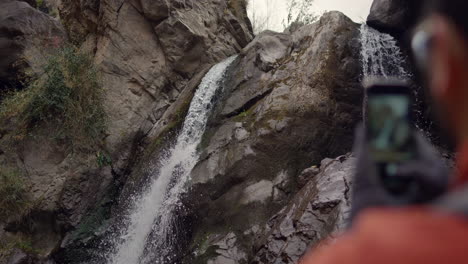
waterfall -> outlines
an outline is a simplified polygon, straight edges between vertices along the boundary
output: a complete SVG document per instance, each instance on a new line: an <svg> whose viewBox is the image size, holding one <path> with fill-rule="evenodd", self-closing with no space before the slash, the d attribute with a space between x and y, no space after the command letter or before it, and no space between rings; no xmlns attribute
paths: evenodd
<svg viewBox="0 0 468 264"><path fill-rule="evenodd" d="M391 35L380 32L362 23L360 30L361 36L361 59L363 72L362 73L364 78L376 76L377 77L382 77L386 78L395 77L406 79L410 78L411 74L405 69L406 60L397 44L397 42Z"/></svg>
<svg viewBox="0 0 468 264"><path fill-rule="evenodd" d="M379 78L398 78L404 80L409 80L412 78L412 74L406 69L406 59L398 45L396 40L390 34L382 33L364 24L362 24L360 28L361 40L361 59L363 80L376 77ZM413 88L415 102L414 103L415 106L413 110L417 118L422 116L421 110L416 107L419 103L418 91ZM363 103L363 121L366 122L367 100L367 95L365 93Z"/></svg>
<svg viewBox="0 0 468 264"><path fill-rule="evenodd" d="M175 235L171 233L175 210L180 208L180 197L187 189L191 171L199 159L199 153L197 149L205 130L210 111L213 107L213 99L217 91L221 86L228 67L237 57L233 56L212 67L202 80L193 98L181 131L178 136L174 145L158 163L158 167L154 171L148 187L142 194L131 198L133 205L124 221L124 227L120 231L116 239L113 252L107 258L107 263L116 264L172 263L171 258L174 252L168 252L176 241Z"/></svg>

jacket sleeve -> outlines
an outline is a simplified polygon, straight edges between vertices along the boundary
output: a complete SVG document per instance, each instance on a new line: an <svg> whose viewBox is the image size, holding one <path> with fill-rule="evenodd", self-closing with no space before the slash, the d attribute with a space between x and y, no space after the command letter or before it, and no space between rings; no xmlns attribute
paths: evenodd
<svg viewBox="0 0 468 264"><path fill-rule="evenodd" d="M362 254L358 248L356 244L355 238L352 234L348 234L344 236L339 238L335 241L329 241L321 245L307 253L301 260L299 264L354 264L356 263L363 264L365 263L356 262L356 254Z"/></svg>
<svg viewBox="0 0 468 264"><path fill-rule="evenodd" d="M453 264L468 263L468 258L466 254L468 247L468 220L464 217L450 215L414 207L415 208L369 210L362 213L357 219L351 230L335 241L329 242L310 251L299 263L304 264L421 264L449 263Z"/></svg>

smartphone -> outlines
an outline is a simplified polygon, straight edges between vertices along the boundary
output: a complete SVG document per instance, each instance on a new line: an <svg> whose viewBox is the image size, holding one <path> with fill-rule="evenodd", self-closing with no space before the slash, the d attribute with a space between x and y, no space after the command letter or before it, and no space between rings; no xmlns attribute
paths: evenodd
<svg viewBox="0 0 468 264"><path fill-rule="evenodd" d="M410 160L414 158L413 143L413 121L411 108L412 102L412 95L410 89L406 83L402 81L384 81L371 83L366 87L367 101L367 118L366 122L367 134L367 138L372 156L376 162L383 163L399 163Z"/></svg>
<svg viewBox="0 0 468 264"><path fill-rule="evenodd" d="M365 85L367 98L366 111L366 132L369 149L371 156L376 163L378 171L388 190L394 193L405 193L410 185L411 179L403 179L395 177L399 165L415 158L416 154L415 152L413 132L413 120L411 108L413 102L411 90L405 81L386 80L369 82Z"/></svg>

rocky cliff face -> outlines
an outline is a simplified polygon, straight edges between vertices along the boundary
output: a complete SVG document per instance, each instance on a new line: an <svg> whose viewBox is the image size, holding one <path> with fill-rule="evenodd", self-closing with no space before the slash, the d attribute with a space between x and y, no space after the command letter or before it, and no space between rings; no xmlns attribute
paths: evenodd
<svg viewBox="0 0 468 264"><path fill-rule="evenodd" d="M103 80L107 94L105 104L109 114L109 135L107 139L108 147L119 170L124 168L131 156L132 145L136 138L144 136L160 119L169 106L176 100L191 78L208 66L240 51L253 38L246 18L245 9L237 10L227 1L117 1L76 1L64 0L61 9L61 17L73 41L83 43L82 46L95 53L96 63L102 68Z"/></svg>
<svg viewBox="0 0 468 264"><path fill-rule="evenodd" d="M360 83L359 26L339 12L328 12L317 22L288 33L263 32L253 40L243 1L180 0L168 1L130 0L46 1L49 8L58 11L63 28L58 20L35 9L25 2L9 1L2 3L0 27L0 44L12 50L0 63L0 77L3 87L18 85L10 73L35 69L36 56L31 52L43 49L41 38L51 39L54 46L69 41L91 55L100 72L105 95L104 106L109 117L104 149L111 162L95 164L101 153L71 153L67 148L48 138L29 139L19 148L6 150L8 129L0 131L0 165L14 165L22 168L33 200L40 200L33 210L20 218L0 220L0 238L28 238L34 251L19 246L15 254L0 253L6 263L34 262L65 263L89 262L87 257L115 217L128 192L134 191L142 183L150 161L158 157L180 127L194 91L211 65L239 52L239 57L230 67L223 91L219 94L200 148L202 156L192 173L192 186L183 201L187 210L181 211L187 240L179 261L187 263L293 263L311 246L342 225L342 217L349 205L348 196L353 159L348 156L333 160L321 160L347 153L351 148L354 126L361 118L362 89ZM20 58L26 58L26 64L15 68Z"/></svg>
<svg viewBox="0 0 468 264"><path fill-rule="evenodd" d="M145 144L144 138L180 96L186 101L210 65L240 51L252 38L251 27L246 16L245 6L233 4L229 1L102 1L91 1L47 1L47 5L60 11L60 21L36 9L25 2L15 1L2 1L0 14L0 44L4 53L0 63L1 89L21 89L17 76L40 68L44 59L48 57L48 47L52 51L69 41L91 55L99 69L105 92L105 107L109 117L105 150L113 164L96 164L96 153L71 153L65 147L46 137L40 139L28 139L19 148L8 149L9 132L7 127L0 129L0 165L20 167L33 201L40 201L29 214L20 219L3 219L0 224L2 237L29 237L33 248L40 249L40 256L45 257L57 250L67 231L75 230L87 213L113 200L112 195L125 180ZM31 222L37 226L33 229L25 228Z"/></svg>
<svg viewBox="0 0 468 264"><path fill-rule="evenodd" d="M190 206L196 214L193 226L195 257L186 263L209 259L214 263L249 263L260 245L261 238L267 232L265 225L268 219L292 198L295 193L309 180L305 177L299 177L301 171L313 164L319 164L323 158L337 156L351 149L354 125L360 121L362 90L359 80L360 76L359 51L360 46L358 26L341 13L332 12L324 15L317 23L303 27L290 34L263 32L243 50L238 61L234 63L226 84L225 91L212 118L209 129L205 136L203 156L192 174L193 181L192 194L189 194Z"/></svg>

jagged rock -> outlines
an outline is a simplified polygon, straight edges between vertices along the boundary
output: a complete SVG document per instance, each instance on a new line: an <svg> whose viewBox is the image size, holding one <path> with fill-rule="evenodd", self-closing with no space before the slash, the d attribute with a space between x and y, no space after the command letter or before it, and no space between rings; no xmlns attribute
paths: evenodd
<svg viewBox="0 0 468 264"><path fill-rule="evenodd" d="M242 263L265 264L269 263L282 264L295 264L310 249L316 246L326 238L332 238L342 232L347 225L351 203L350 197L356 159L350 154L333 159L324 159L321 163L320 168L312 167L308 169L319 170L318 174L312 179L293 197L291 201L276 214L270 218L264 227L254 226L242 234L239 238L232 232L224 236L210 235L204 245L206 251L211 251L212 258L205 263ZM246 236L253 236L255 240L252 256L248 256L248 251L243 251L239 246L246 241L238 242L238 239L245 239ZM251 261L246 261L247 255ZM200 255L204 252L196 252Z"/></svg>
<svg viewBox="0 0 468 264"><path fill-rule="evenodd" d="M200 1L161 1L133 0L129 1L113 0L109 1L91 0L81 1L63 0L60 9L60 15L72 39L80 43L87 49L96 53L96 61L103 73L102 79L107 93L105 105L109 114L109 135L106 142L116 164L116 171L120 173L132 159L132 145L155 125L163 114L160 109L167 109L178 97L192 77L208 66L240 51L253 37L242 17L235 16L227 0L217 1L204 0Z"/></svg>
<svg viewBox="0 0 468 264"><path fill-rule="evenodd" d="M350 190L355 167L355 158L349 155L334 160L326 159L321 162L320 171L300 192L296 194L292 201L276 215L271 218L265 229L268 231L263 242L252 263L276 263L278 264L297 263L307 250L316 245L324 239L343 230L346 226L348 217L350 212Z"/></svg>
<svg viewBox="0 0 468 264"><path fill-rule="evenodd" d="M39 67L47 53L45 51L51 50L62 43L66 40L66 34L63 28L58 21L32 7L27 2L10 0L0 2L0 91L4 89L18 89L22 87L21 78L24 74L26 69L31 67L34 72Z"/></svg>
<svg viewBox="0 0 468 264"><path fill-rule="evenodd" d="M311 179L317 175L320 171L320 169L316 166L304 170L300 175L299 174L298 181L301 186L303 186Z"/></svg>
<svg viewBox="0 0 468 264"><path fill-rule="evenodd" d="M204 150L200 161L191 174L193 185L186 201L196 213L198 220L193 224L195 241L203 241L206 234L223 237L231 231L242 241L236 248L247 255L247 262L252 260L251 250L258 241L255 234L261 234L267 220L296 193L306 180L305 174L299 177L301 171L313 164L317 164L326 156L337 156L351 150L354 125L360 120L361 112L362 88L359 82L360 69L359 56L359 26L339 12L326 13L317 23L299 28L290 35L265 31L243 50L240 57L232 66L221 98L209 123L202 145ZM246 232L254 226L261 226L259 232ZM202 259L207 256L202 254L187 262ZM316 204L326 211L329 204Z"/></svg>
<svg viewBox="0 0 468 264"><path fill-rule="evenodd" d="M246 254L240 251L237 247L237 238L234 233L230 233L225 237L218 242L212 244L216 248L215 251L217 255L215 258L208 260L207 264L236 264L241 263L246 261Z"/></svg>

